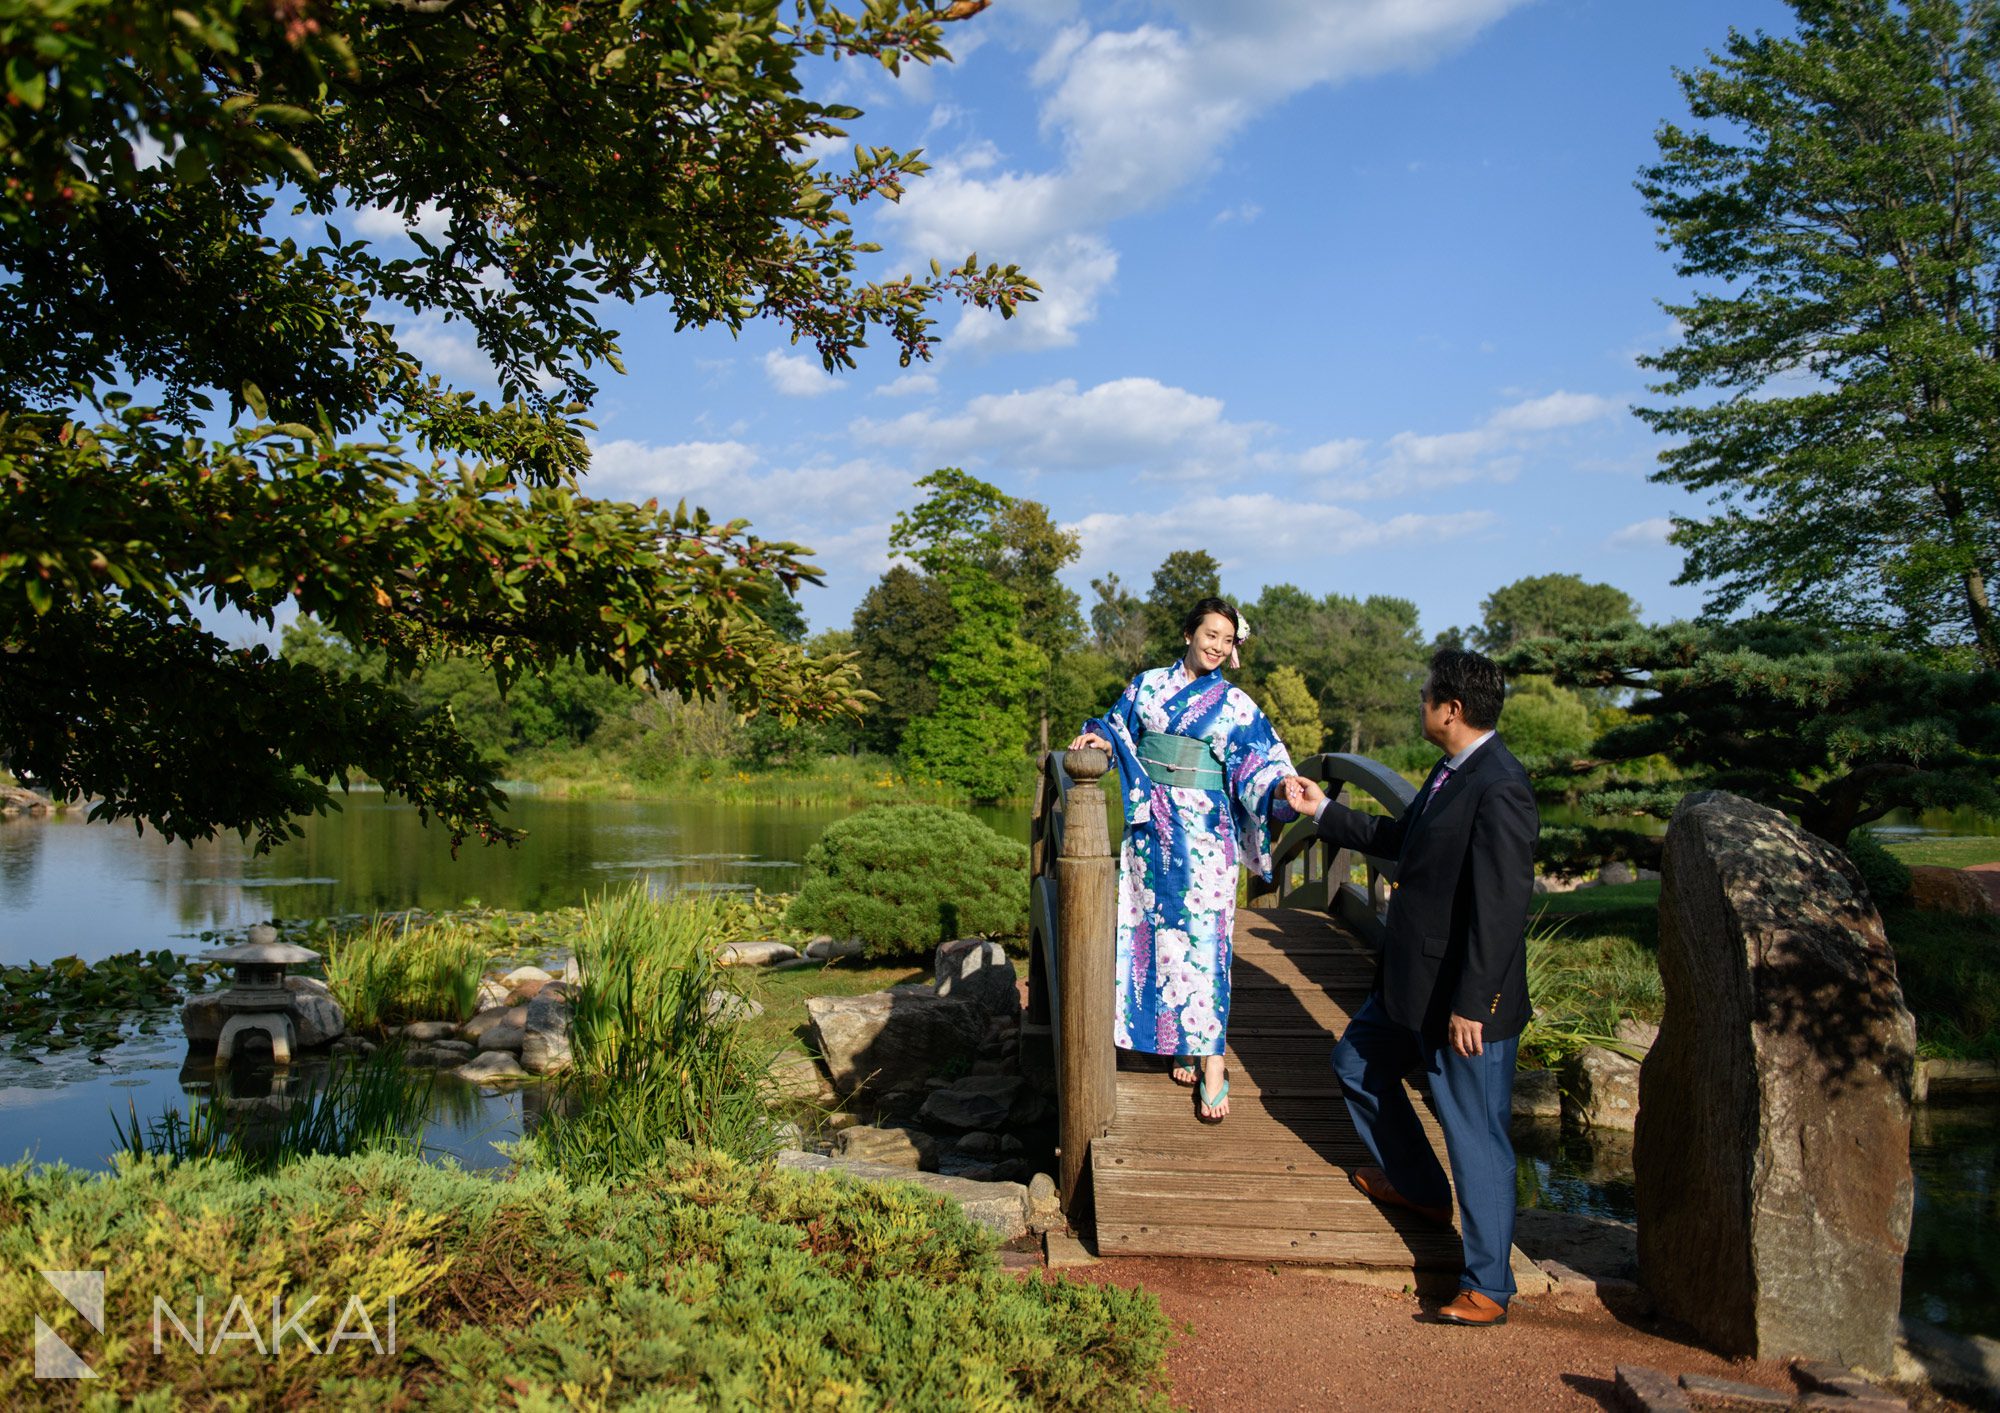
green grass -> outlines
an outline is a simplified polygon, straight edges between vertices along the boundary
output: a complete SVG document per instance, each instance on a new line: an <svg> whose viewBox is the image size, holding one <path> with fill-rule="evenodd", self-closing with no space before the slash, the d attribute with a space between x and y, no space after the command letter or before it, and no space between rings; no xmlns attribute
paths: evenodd
<svg viewBox="0 0 2000 1413"><path fill-rule="evenodd" d="M1657 961L1657 926L1650 908L1629 905L1596 909L1544 910L1532 920L1527 938L1529 983L1535 1014L1521 1038L1521 1055L1530 1064L1549 1068L1588 1045L1612 1041L1619 1023L1628 1017L1657 1022L1662 1014L1663 996Z"/></svg>
<svg viewBox="0 0 2000 1413"><path fill-rule="evenodd" d="M1931 1057L2000 1059L2000 918L1962 918L1892 905L1882 913L1908 1004L1916 1019L1920 1052ZM1538 918L1561 923L1562 954L1595 979L1580 984L1628 1014L1656 1020L1659 1014L1657 880L1545 896L1537 900ZM1651 971L1650 990L1642 977L1642 961ZM1914 861L1900 848L1893 849L1907 861Z"/></svg>
<svg viewBox="0 0 2000 1413"><path fill-rule="evenodd" d="M1954 868L1965 868L1973 865L2000 862L2000 836L1922 837L1903 839L1883 835L1878 836L1889 850L1906 865L1929 865Z"/></svg>
<svg viewBox="0 0 2000 1413"><path fill-rule="evenodd" d="M929 968L905 964L880 964L857 957L819 965L773 972L757 968L745 979L744 992L764 1005L763 1014L745 1023L748 1041L768 1053L789 1049L810 1050L804 1001L816 995L861 995L908 983L927 983L933 980Z"/></svg>

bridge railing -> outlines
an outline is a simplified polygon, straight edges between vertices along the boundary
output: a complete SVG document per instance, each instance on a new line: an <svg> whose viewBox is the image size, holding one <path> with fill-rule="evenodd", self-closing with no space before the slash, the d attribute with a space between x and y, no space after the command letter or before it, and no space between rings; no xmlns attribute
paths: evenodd
<svg viewBox="0 0 2000 1413"><path fill-rule="evenodd" d="M1252 908L1303 907L1327 911L1379 951L1385 931L1381 920L1396 873L1396 862L1337 848L1319 837L1311 820L1299 820L1286 828L1274 849L1272 882L1250 878L1248 900ZM1321 784L1329 796L1339 801L1349 791L1372 798L1392 818L1401 817L1415 798L1415 787L1384 765L1362 755L1326 752L1296 763L1297 774ZM1352 879L1357 860L1365 865L1365 885ZM1342 802L1354 804L1352 795Z"/></svg>
<svg viewBox="0 0 2000 1413"><path fill-rule="evenodd" d="M1029 1031L1044 1030L1052 1044L1061 1144L1059 1180L1064 1208L1073 1215L1080 1186L1086 1179L1089 1144L1108 1130L1115 1115L1116 1051L1112 1037L1118 868L1109 844L1108 803L1098 782L1111 767L1107 752L1087 750L1048 753L1038 785L1030 838L1031 865Z"/></svg>
<svg viewBox="0 0 2000 1413"><path fill-rule="evenodd" d="M1051 1047L1059 1116L1060 1184L1065 1211L1077 1219L1076 1199L1087 1178L1089 1145L1108 1131L1116 1116L1116 1051L1112 1037L1115 990L1117 864L1109 843L1108 802L1100 783L1112 764L1106 751L1048 752L1039 778L1030 831L1030 986L1023 1051L1045 1042ZM1250 880L1251 907L1301 907L1325 910L1379 948L1394 862L1365 856L1366 886L1351 881L1356 855L1319 839L1310 820L1288 826L1275 849L1273 883ZM1380 763L1359 755L1321 754L1298 764L1298 773L1321 784L1335 799L1351 789L1375 800L1394 818L1414 800L1415 788Z"/></svg>

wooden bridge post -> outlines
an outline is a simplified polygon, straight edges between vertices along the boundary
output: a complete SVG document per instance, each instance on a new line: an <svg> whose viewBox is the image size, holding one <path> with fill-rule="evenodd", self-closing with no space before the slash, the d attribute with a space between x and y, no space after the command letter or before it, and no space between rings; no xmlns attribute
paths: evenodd
<svg viewBox="0 0 2000 1413"><path fill-rule="evenodd" d="M1062 766L1074 783L1068 794L1060 857L1056 860L1058 927L1061 944L1059 974L1059 1049L1060 1185L1065 1211L1074 1212L1073 1202L1086 1173L1090 1143L1107 1131L1115 1115L1116 1051L1113 1043L1117 870L1109 842L1106 801L1099 783L1111 764L1105 752L1089 749L1066 752Z"/></svg>

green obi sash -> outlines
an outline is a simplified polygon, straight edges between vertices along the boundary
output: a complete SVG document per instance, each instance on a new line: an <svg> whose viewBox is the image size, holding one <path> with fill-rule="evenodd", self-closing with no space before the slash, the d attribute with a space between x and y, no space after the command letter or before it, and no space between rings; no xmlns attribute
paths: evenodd
<svg viewBox="0 0 2000 1413"><path fill-rule="evenodd" d="M1156 783L1164 786L1210 790L1225 789L1225 775L1221 765L1205 740L1167 733L1147 733L1137 742L1137 755L1148 776Z"/></svg>

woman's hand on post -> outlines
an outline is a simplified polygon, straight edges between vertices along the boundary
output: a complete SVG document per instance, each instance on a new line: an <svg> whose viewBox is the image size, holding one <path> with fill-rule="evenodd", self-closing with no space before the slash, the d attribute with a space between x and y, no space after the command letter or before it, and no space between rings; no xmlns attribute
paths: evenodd
<svg viewBox="0 0 2000 1413"><path fill-rule="evenodd" d="M1093 732L1086 732L1076 737L1068 746L1068 750L1096 749L1108 752L1112 749L1110 743L1102 737Z"/></svg>

